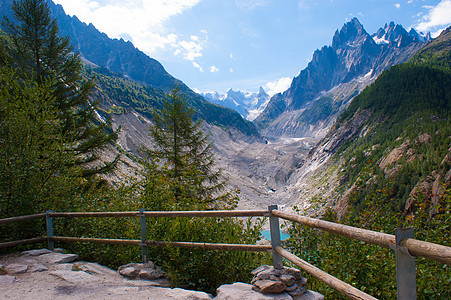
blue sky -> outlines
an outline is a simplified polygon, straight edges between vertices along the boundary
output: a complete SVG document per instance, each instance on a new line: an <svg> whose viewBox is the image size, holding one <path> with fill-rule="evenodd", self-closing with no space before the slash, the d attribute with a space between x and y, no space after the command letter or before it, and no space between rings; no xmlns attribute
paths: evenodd
<svg viewBox="0 0 451 300"><path fill-rule="evenodd" d="M191 88L198 91L217 91L223 93L230 88L253 92L262 86L271 94L287 89L292 78L305 68L315 50L331 43L334 32L353 17L357 17L370 35L391 21L402 25L407 29L413 28L425 32L430 31L434 36L451 24L451 0L400 0L396 1L382 0L76 0L52 0L56 3L62 4L67 14L76 15L81 21L92 24L111 38L122 38L132 41L135 46L160 62L170 74L183 81Z"/></svg>

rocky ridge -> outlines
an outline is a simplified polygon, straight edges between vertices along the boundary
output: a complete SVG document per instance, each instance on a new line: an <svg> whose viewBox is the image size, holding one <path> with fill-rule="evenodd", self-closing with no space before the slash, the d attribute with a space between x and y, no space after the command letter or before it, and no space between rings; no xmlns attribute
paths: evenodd
<svg viewBox="0 0 451 300"><path fill-rule="evenodd" d="M308 128L308 125L316 126L319 120L305 118L301 120L297 119L290 122L284 121L288 112L298 111L301 116L304 110L339 86L346 85L352 81L365 79L363 84L353 96L357 95L363 88L369 84L384 70L392 66L406 61L422 48L429 41L430 36L425 37L414 31L408 32L400 25L395 25L393 22L381 29L373 36L367 33L357 18L353 18L350 22L346 23L341 29L336 31L331 46L326 46L314 52L312 59L308 65L298 76L294 78L289 89L272 97L267 106L260 116L255 119L256 125L263 129L263 135L271 137L292 137L311 136L316 133L316 128ZM337 116L339 112L345 109L351 98L345 96L334 100L332 104L338 105L339 109L325 115L321 120L326 120L332 116ZM348 87L352 90L355 86L351 85Z"/></svg>

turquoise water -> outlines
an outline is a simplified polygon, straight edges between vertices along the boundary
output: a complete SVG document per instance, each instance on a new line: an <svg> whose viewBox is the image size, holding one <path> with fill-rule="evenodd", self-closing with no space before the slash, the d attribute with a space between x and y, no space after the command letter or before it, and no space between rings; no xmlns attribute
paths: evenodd
<svg viewBox="0 0 451 300"><path fill-rule="evenodd" d="M271 241L270 232L271 231L262 231L261 233L264 238L269 241ZM280 236L281 240L285 240L289 238L290 236L291 235L281 232L280 231Z"/></svg>

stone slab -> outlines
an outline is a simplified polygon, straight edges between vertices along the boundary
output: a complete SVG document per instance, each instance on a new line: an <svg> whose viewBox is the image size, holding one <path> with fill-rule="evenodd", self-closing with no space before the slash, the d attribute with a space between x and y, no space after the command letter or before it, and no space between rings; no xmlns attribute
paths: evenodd
<svg viewBox="0 0 451 300"><path fill-rule="evenodd" d="M64 280L71 283L78 284L89 284L96 280L94 276L82 271L76 271L60 270L56 270L58 271L53 271L49 273L49 274Z"/></svg>
<svg viewBox="0 0 451 300"><path fill-rule="evenodd" d="M253 290L252 289L253 285L239 282L235 282L237 283L222 285L217 290L217 296L213 299L218 300L242 300L246 299L247 300L292 300L292 297L286 293L276 294L262 294Z"/></svg>
<svg viewBox="0 0 451 300"><path fill-rule="evenodd" d="M40 255L52 253L53 252L49 250L44 248L45 249L37 249L29 250L21 252L22 255L31 256L40 256Z"/></svg>
<svg viewBox="0 0 451 300"><path fill-rule="evenodd" d="M5 275L1 275L0 278L0 286L5 285L9 285L13 284L15 280L15 276Z"/></svg>
<svg viewBox="0 0 451 300"><path fill-rule="evenodd" d="M79 257L78 255L74 254L67 254L55 253L51 253L45 254L38 256L38 259L43 261L44 263L55 264L59 264L68 263L76 261Z"/></svg>
<svg viewBox="0 0 451 300"><path fill-rule="evenodd" d="M7 273L11 275L22 274L26 273L28 269L28 265L22 264L10 264L3 267L7 271Z"/></svg>
<svg viewBox="0 0 451 300"><path fill-rule="evenodd" d="M211 300L212 298L210 295L204 292L200 292L196 291L186 290L178 288L173 288L175 289L171 289L164 295L170 298L179 299L200 300Z"/></svg>

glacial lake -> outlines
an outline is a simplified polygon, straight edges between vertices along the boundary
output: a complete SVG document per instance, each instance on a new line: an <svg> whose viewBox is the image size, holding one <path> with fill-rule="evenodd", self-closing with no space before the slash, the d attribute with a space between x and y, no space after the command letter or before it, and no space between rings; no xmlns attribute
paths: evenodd
<svg viewBox="0 0 451 300"><path fill-rule="evenodd" d="M262 231L261 234L266 240L271 241L270 231L269 230L267 231ZM281 240L285 240L289 238L290 236L291 235L281 232L280 231L280 236Z"/></svg>

